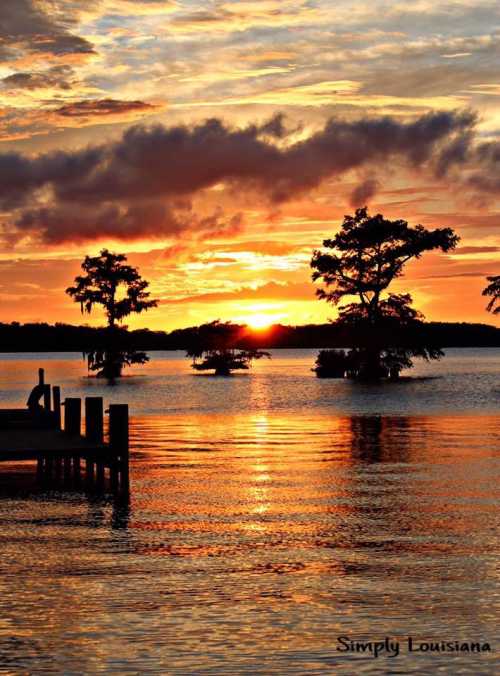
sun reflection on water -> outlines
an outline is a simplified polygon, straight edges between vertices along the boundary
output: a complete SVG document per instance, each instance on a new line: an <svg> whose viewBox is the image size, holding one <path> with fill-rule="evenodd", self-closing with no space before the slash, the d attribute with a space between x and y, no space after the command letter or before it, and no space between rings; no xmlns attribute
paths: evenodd
<svg viewBox="0 0 500 676"><path fill-rule="evenodd" d="M0 532L2 539L0 590L0 665L9 659L11 672L126 673L132 663L162 673L228 672L287 673L287 665L294 664L298 673L358 673L358 663L339 660L331 644L336 635L366 636L381 631L386 635L494 636L500 589L492 553L498 546L498 495L500 428L498 417L476 417L473 424L461 417L341 417L300 413L290 415L262 412L252 414L133 417L131 433L132 458L130 499L120 504L108 496L38 492L24 483L23 493L0 486ZM494 673L488 656L474 664L475 674ZM417 667L430 673L437 660L422 656ZM414 662L403 662L405 674L415 668Z"/></svg>

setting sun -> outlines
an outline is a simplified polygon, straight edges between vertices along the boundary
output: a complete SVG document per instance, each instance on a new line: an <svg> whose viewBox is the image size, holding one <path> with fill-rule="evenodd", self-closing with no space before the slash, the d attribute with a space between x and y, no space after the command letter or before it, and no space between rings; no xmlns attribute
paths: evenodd
<svg viewBox="0 0 500 676"><path fill-rule="evenodd" d="M254 314L246 319L246 324L255 330L263 330L268 328L272 324L274 320L270 315L262 314Z"/></svg>

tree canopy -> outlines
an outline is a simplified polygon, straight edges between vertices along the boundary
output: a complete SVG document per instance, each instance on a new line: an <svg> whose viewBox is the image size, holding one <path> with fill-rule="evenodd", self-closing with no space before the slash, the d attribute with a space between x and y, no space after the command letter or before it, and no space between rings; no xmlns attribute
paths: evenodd
<svg viewBox="0 0 500 676"><path fill-rule="evenodd" d="M102 376L112 379L120 376L124 366L144 363L149 360L145 353L136 351L128 342L124 342L124 335L117 325L126 317L133 313L140 313L156 306L158 301L150 298L149 283L142 279L137 269L127 264L127 257L122 254L113 253L103 248L99 255L94 257L86 256L81 267L85 274L76 277L74 286L68 287L66 293L79 303L82 313L91 313L95 305L101 305L104 310L108 326L105 342L86 352L89 369L97 372L97 376Z"/></svg>
<svg viewBox="0 0 500 676"><path fill-rule="evenodd" d="M410 294L389 293L388 288L394 280L402 275L405 264L411 260L420 258L424 252L434 250L445 252L452 250L460 239L450 228L428 230L421 225L410 227L405 220L388 220L380 214L370 216L366 208L356 210L354 216L346 215L340 230L333 238L324 240L323 247L329 251L315 250L311 262L313 281L321 281L324 286L316 290L318 297L339 307L339 323L355 328L354 352L349 356L353 378L378 378L412 365L411 356L421 356L427 359L439 358L443 353L436 347L417 340L416 326L423 320L423 315L411 307L412 299ZM349 298L357 298L356 302L340 303Z"/></svg>
<svg viewBox="0 0 500 676"><path fill-rule="evenodd" d="M75 278L75 285L66 289L66 293L80 304L82 312L91 313L95 304L103 305L109 327L120 321L132 313L140 313L158 305L158 301L150 299L150 293L146 290L150 283L142 279L137 269L125 263L127 257L123 254L113 253L103 248L98 256L94 257L86 256L81 266L86 274ZM120 291L125 296L118 298Z"/></svg>
<svg viewBox="0 0 500 676"><path fill-rule="evenodd" d="M387 220L380 214L371 217L365 207L356 210L355 215L345 215L340 231L334 238L324 240L323 247L335 252L314 251L311 266L315 269L312 280L321 280L326 288L317 290L318 296L336 305L346 296L357 296L369 320L375 320L381 311L380 298L382 292L387 289L393 280L403 274L404 265L413 258L420 258L425 251L438 250L446 252L454 248L460 239L450 228L428 230L421 225L411 228L405 220Z"/></svg>

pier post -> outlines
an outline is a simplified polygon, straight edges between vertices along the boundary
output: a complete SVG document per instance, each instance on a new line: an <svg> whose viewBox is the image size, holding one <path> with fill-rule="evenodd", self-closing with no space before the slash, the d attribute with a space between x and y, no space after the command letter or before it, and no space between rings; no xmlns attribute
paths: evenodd
<svg viewBox="0 0 500 676"><path fill-rule="evenodd" d="M88 441L98 444L103 444L103 420L104 416L103 409L103 401L102 397L85 397L85 436ZM86 478L89 485L93 483L96 463L93 459L86 457Z"/></svg>
<svg viewBox="0 0 500 676"><path fill-rule="evenodd" d="M39 378L39 385L43 386L44 384L44 370L43 368L39 368L38 370Z"/></svg>
<svg viewBox="0 0 500 676"><path fill-rule="evenodd" d="M52 391L53 406L54 416L54 425L56 429L61 430L61 391L59 386L53 386Z"/></svg>
<svg viewBox="0 0 500 676"><path fill-rule="evenodd" d="M51 386L48 384L44 384L43 387L43 394L44 408L46 413L50 413L51 411Z"/></svg>
<svg viewBox="0 0 500 676"><path fill-rule="evenodd" d="M104 486L105 478L105 468L104 461L98 461L96 464L96 486L98 490L102 490Z"/></svg>
<svg viewBox="0 0 500 676"><path fill-rule="evenodd" d="M127 404L115 404L109 406L109 440L111 459L111 481L113 489L117 487L118 480L120 480L121 487L127 489L129 482L129 413Z"/></svg>
<svg viewBox="0 0 500 676"><path fill-rule="evenodd" d="M55 480L58 484L61 480L62 470L62 459L61 455L57 455L54 460L55 460L54 465L55 463Z"/></svg>
<svg viewBox="0 0 500 676"><path fill-rule="evenodd" d="M65 432L72 435L80 435L81 431L81 399L77 398L66 398L65 402L64 429Z"/></svg>
<svg viewBox="0 0 500 676"><path fill-rule="evenodd" d="M69 485L71 481L72 459L71 457L66 456L63 461L63 472L64 484Z"/></svg>
<svg viewBox="0 0 500 676"><path fill-rule="evenodd" d="M53 481L53 459L52 455L47 455L45 458L45 479L49 481Z"/></svg>
<svg viewBox="0 0 500 676"><path fill-rule="evenodd" d="M78 455L74 455L73 458L73 477L75 485L75 486L79 487L81 483L81 473L80 456Z"/></svg>
<svg viewBox="0 0 500 676"><path fill-rule="evenodd" d="M85 397L85 435L87 440L99 444L103 443L103 397Z"/></svg>
<svg viewBox="0 0 500 676"><path fill-rule="evenodd" d="M44 476L44 458L45 457L41 456L37 458L37 479L40 483L43 480Z"/></svg>

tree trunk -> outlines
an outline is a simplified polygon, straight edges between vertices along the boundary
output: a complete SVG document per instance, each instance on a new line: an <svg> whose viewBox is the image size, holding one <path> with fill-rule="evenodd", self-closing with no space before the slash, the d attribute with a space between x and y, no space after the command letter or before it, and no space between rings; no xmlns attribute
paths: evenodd
<svg viewBox="0 0 500 676"><path fill-rule="evenodd" d="M377 347L367 347L362 351L361 362L357 379L370 382L378 381L388 375L387 370L382 364L381 359L381 350Z"/></svg>
<svg viewBox="0 0 500 676"><path fill-rule="evenodd" d="M215 373L216 376L229 376L231 375L230 368L225 365L221 365L216 368Z"/></svg>

